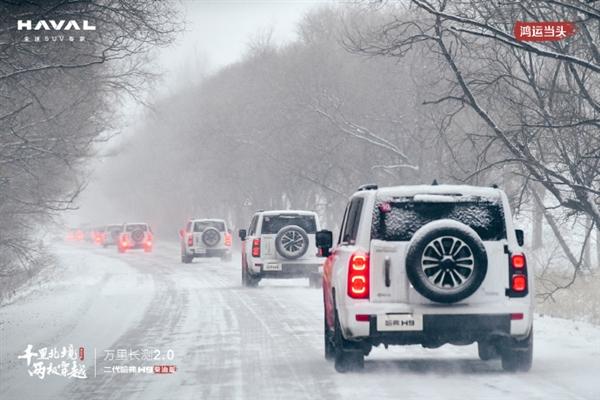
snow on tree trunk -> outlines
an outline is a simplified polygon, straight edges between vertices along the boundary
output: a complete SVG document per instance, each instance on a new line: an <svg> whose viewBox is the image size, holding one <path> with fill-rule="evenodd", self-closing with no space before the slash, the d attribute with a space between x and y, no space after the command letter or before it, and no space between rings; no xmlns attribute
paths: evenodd
<svg viewBox="0 0 600 400"><path fill-rule="evenodd" d="M533 211L532 242L532 249L540 249L543 245L543 223L544 215L542 206L535 201L533 204ZM543 187L539 187L539 185L532 186L532 190L535 190L543 203L544 197L544 191Z"/></svg>

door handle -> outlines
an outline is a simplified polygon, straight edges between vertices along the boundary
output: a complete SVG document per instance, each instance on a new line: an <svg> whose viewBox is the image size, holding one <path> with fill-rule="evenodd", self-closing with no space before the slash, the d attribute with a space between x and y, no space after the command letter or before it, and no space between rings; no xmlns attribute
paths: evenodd
<svg viewBox="0 0 600 400"><path fill-rule="evenodd" d="M390 287L391 283L390 277L390 273L391 261L389 256L386 256L384 260L384 261L385 283L386 287Z"/></svg>

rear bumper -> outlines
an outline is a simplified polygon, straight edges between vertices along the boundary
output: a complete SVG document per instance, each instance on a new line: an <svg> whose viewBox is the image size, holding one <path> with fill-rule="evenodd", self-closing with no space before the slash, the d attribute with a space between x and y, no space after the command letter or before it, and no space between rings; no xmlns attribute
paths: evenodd
<svg viewBox="0 0 600 400"><path fill-rule="evenodd" d="M371 341L375 344L428 344L434 347L445 343L460 344L467 344L477 341L505 337L523 338L529 334L533 321L533 308L527 298L511 299L507 298L496 303L491 303L475 305L413 305L402 303L376 303L357 301L338 308L338 312L344 336L351 340L366 340ZM395 330L391 331L378 331L377 326L378 316L382 316L392 314L422 316L423 325L422 330L416 331ZM357 321L357 314L363 318L368 315L368 321Z"/></svg>
<svg viewBox="0 0 600 400"><path fill-rule="evenodd" d="M371 316L369 322L369 336L368 340L372 345L385 344L395 344L400 345L421 344L426 347L437 347L445 343L462 344L468 344L479 341L498 340L510 337L510 329L511 319L510 314L489 315L473 314L467 315L423 315L423 331L388 331L382 332L377 330L377 316Z"/></svg>
<svg viewBox="0 0 600 400"><path fill-rule="evenodd" d="M294 261L268 260L258 260L252 263L252 271L253 275L263 278L274 278L278 279L306 277L322 273L322 262L312 260L308 261ZM281 269L276 271L268 269L267 265L278 265Z"/></svg>
<svg viewBox="0 0 600 400"><path fill-rule="evenodd" d="M144 242L136 242L132 243L130 242L126 245L128 246L124 246L118 245L118 247L129 250L130 249L140 249L151 248L154 246L152 245L148 245Z"/></svg>
<svg viewBox="0 0 600 400"><path fill-rule="evenodd" d="M194 257L222 257L228 255L230 252L230 248L209 248L205 249L191 248L187 250L187 254Z"/></svg>

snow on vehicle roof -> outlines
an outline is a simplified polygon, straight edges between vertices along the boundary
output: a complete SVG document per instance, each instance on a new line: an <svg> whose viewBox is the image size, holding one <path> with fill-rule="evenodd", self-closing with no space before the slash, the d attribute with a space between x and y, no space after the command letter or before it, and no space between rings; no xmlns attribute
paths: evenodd
<svg viewBox="0 0 600 400"><path fill-rule="evenodd" d="M265 215L269 215L288 214L292 214L311 215L315 215L317 214L313 211L301 210L265 210L267 211L263 211L259 212Z"/></svg>
<svg viewBox="0 0 600 400"><path fill-rule="evenodd" d="M224 219L208 218L194 218L189 221L195 222L206 221L224 222L226 221Z"/></svg>
<svg viewBox="0 0 600 400"><path fill-rule="evenodd" d="M124 224L125 226L130 225L148 225L147 223L143 222L129 222Z"/></svg>
<svg viewBox="0 0 600 400"><path fill-rule="evenodd" d="M475 196L484 197L496 200L500 197L501 190L496 188L465 185L406 185L402 186L386 187L378 189L377 194L379 196L410 197L417 195L424 195L422 198L424 202L428 197L433 201L432 195L461 196Z"/></svg>

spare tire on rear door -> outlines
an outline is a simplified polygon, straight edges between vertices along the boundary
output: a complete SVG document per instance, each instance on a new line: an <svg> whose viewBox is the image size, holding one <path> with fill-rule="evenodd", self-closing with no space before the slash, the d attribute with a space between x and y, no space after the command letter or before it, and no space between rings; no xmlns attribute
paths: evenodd
<svg viewBox="0 0 600 400"><path fill-rule="evenodd" d="M459 222L448 219L442 219L425 225L415 232L408 247L406 258L406 270L408 278L415 290L425 297L433 301L443 303L452 303L460 301L470 296L480 287L487 273L487 254L482 241L476 232L471 228Z"/></svg>
<svg viewBox="0 0 600 400"><path fill-rule="evenodd" d="M135 229L131 234L132 239L137 243L143 241L144 237L144 231L140 229Z"/></svg>
<svg viewBox="0 0 600 400"><path fill-rule="evenodd" d="M275 239L275 246L278 253L283 257L289 259L296 259L303 256L308 249L309 241L308 236L305 230L299 226L295 225L288 225L279 230Z"/></svg>
<svg viewBox="0 0 600 400"><path fill-rule="evenodd" d="M212 227L208 227L203 231L202 236L202 240L204 244L208 247L213 247L217 245L219 243L220 239L220 233L216 228Z"/></svg>

